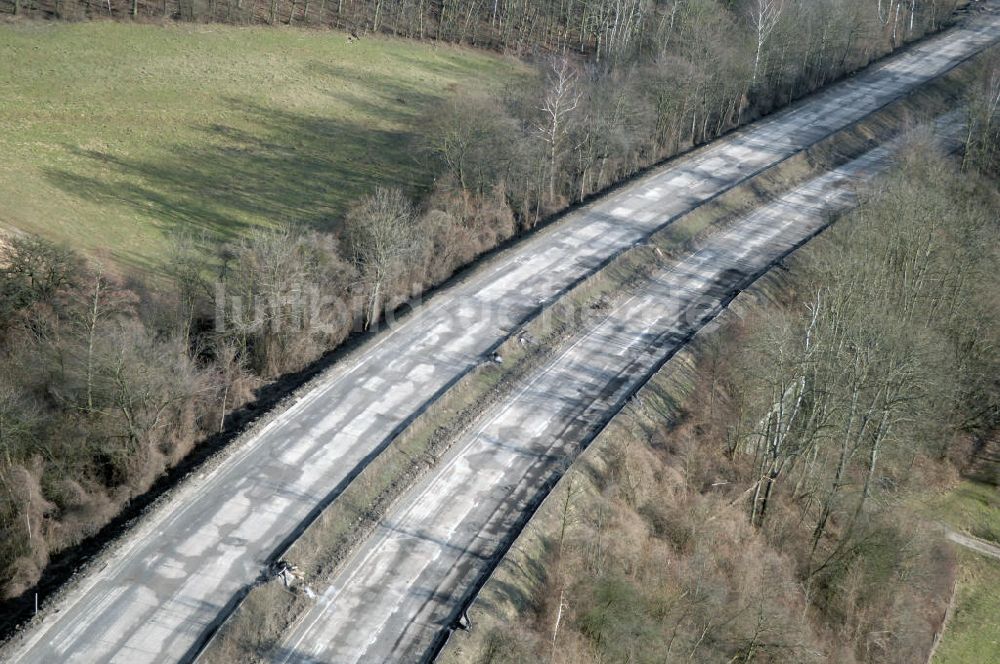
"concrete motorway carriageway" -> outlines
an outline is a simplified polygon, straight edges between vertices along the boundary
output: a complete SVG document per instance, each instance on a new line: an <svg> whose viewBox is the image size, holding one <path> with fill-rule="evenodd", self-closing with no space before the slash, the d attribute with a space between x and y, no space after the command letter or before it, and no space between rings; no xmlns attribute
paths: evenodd
<svg viewBox="0 0 1000 664"><path fill-rule="evenodd" d="M312 389L214 468L182 484L169 500L143 519L101 566L95 566L0 654L0 659L31 663L90 662L137 664L190 660L239 595L318 507L346 483L358 467L383 446L390 436L534 312L618 252L637 243L673 219L938 76L1000 39L1000 17L985 13L971 16L965 25L928 40L852 78L688 156L678 159L517 244L485 263L460 282L444 290L388 332L377 337L327 372Z"/></svg>
<svg viewBox="0 0 1000 664"><path fill-rule="evenodd" d="M854 200L852 181L868 179L889 164L890 147L880 147L856 160L816 178L741 219L673 267L653 274L601 321L585 328L558 350L556 356L457 443L433 471L399 501L283 643L274 661L299 664L327 663L335 664L427 661L482 578L491 571L506 542L547 489L633 391L700 328L718 314L734 293L828 224L830 213L850 207ZM942 129L952 142L962 124L954 112Z"/></svg>

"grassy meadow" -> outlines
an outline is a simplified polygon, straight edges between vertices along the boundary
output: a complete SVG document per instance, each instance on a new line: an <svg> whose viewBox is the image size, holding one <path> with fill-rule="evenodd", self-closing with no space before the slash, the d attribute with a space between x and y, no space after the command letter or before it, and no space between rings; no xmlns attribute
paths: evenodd
<svg viewBox="0 0 1000 664"><path fill-rule="evenodd" d="M129 24L97 21L73 24L17 22L0 25L0 230L26 231L75 246L121 269L155 272L169 253L171 236L181 231L225 240L257 225L288 223L320 228L333 224L349 203L377 183L395 184L411 191L428 185L431 176L411 146L426 108L444 96L500 86L525 72L514 62L487 53L402 40L369 37L350 43L344 33L267 27L176 24Z"/></svg>
<svg viewBox="0 0 1000 664"><path fill-rule="evenodd" d="M936 498L931 502L929 514L956 530L1000 545L1000 490L995 486L971 480L963 480L952 490Z"/></svg>
<svg viewBox="0 0 1000 664"><path fill-rule="evenodd" d="M962 550L959 557L961 563L954 614L951 619L940 646L934 657L933 664L975 664L994 662L1000 647L1000 562L977 553Z"/></svg>
<svg viewBox="0 0 1000 664"><path fill-rule="evenodd" d="M993 661L1000 650L1000 561L981 554L963 549L959 551L960 568L953 615L933 660L933 664L971 664ZM937 500L931 512L952 528L1000 545L1000 489L991 485L965 480L954 489Z"/></svg>

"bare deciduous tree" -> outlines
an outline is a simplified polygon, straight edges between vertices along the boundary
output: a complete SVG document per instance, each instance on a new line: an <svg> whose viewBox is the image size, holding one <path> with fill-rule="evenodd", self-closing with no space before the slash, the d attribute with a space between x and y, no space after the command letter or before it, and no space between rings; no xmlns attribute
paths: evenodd
<svg viewBox="0 0 1000 664"><path fill-rule="evenodd" d="M367 301L364 326L369 327L379 323L386 293L394 277L401 271L405 259L414 253L418 241L413 206L400 190L379 187L351 210L346 219L345 231L348 247L367 288Z"/></svg>
<svg viewBox="0 0 1000 664"><path fill-rule="evenodd" d="M550 64L540 110L542 119L536 126L538 134L547 147L548 157L548 196L550 201L556 200L556 183L559 172L559 160L563 153L570 122L579 105L582 93L578 85L578 73L567 57L554 59Z"/></svg>
<svg viewBox="0 0 1000 664"><path fill-rule="evenodd" d="M1000 114L1000 67L988 67L981 72L978 82L971 90L967 104L967 130L963 163L963 168L967 169L974 164L978 168L992 168L1000 138L997 125L998 112Z"/></svg>
<svg viewBox="0 0 1000 664"><path fill-rule="evenodd" d="M756 85L760 67L762 55L766 44L781 18L782 11L784 7L784 0L753 0L747 12L750 22L755 34L755 48L753 72L751 84Z"/></svg>

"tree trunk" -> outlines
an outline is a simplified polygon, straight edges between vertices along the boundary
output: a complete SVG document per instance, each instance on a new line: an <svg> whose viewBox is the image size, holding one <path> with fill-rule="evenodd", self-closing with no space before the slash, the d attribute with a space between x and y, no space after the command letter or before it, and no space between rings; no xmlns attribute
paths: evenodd
<svg viewBox="0 0 1000 664"><path fill-rule="evenodd" d="M383 278L380 276L373 282L372 289L369 297L365 328L368 329L378 325L380 318L381 309L380 311L381 295Z"/></svg>
<svg viewBox="0 0 1000 664"><path fill-rule="evenodd" d="M86 395L87 409L88 413L93 412L94 408L93 399L94 355L94 346L96 334L96 330L99 317L99 311L101 288L101 276L99 272L95 278L95 285L94 292L88 325L88 340L86 370Z"/></svg>

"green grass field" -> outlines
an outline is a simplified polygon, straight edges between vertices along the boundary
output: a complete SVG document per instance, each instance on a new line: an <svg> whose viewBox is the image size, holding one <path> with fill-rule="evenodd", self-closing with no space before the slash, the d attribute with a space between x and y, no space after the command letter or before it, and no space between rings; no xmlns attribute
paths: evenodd
<svg viewBox="0 0 1000 664"><path fill-rule="evenodd" d="M1000 492L993 486L970 480L963 480L952 490L933 499L929 504L928 515L947 524L955 530L989 541L1000 544Z"/></svg>
<svg viewBox="0 0 1000 664"><path fill-rule="evenodd" d="M171 235L181 231L226 238L259 224L289 223L321 228L333 224L350 202L379 182L413 190L429 184L430 173L410 147L422 113L440 97L501 85L526 71L511 61L478 51L372 37L350 44L343 33L279 28L244 28L213 25L134 25L106 22L67 24L27 22L0 25L0 228L34 232L102 257L118 267L155 271L167 253Z"/></svg>
<svg viewBox="0 0 1000 664"><path fill-rule="evenodd" d="M961 567L954 614L933 660L934 664L985 664L996 661L1000 648L1000 561L967 551L961 551L960 558Z"/></svg>
<svg viewBox="0 0 1000 664"><path fill-rule="evenodd" d="M1000 561L981 554L963 549L959 553L960 569L954 613L934 658L934 664L977 664L995 661L1000 649ZM1000 498L996 487L967 480L934 502L932 513L953 528L994 542L1000 533Z"/></svg>

